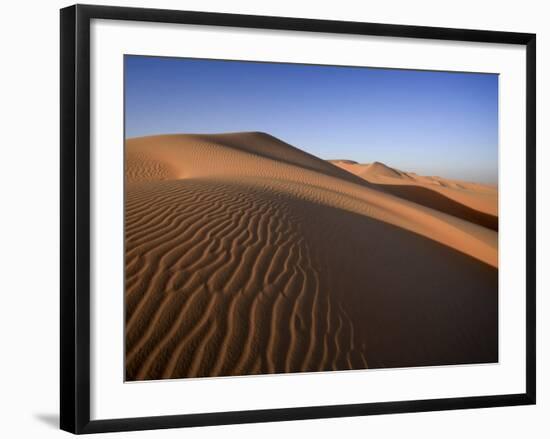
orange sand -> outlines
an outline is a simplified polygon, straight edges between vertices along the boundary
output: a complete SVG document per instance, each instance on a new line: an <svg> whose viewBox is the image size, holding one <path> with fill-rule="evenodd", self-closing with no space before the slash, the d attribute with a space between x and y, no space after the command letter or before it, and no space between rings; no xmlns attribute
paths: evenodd
<svg viewBox="0 0 550 439"><path fill-rule="evenodd" d="M331 163L317 158L264 133L235 133L219 135L169 135L130 139L126 143L126 375L129 380L333 370L488 362L497 361L498 218L496 188L404 173L378 163L363 165L342 161Z"/></svg>

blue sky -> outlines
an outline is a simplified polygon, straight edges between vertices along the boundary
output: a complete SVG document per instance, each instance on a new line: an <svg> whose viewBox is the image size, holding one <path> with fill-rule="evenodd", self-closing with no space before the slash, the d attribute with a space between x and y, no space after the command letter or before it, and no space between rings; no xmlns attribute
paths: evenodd
<svg viewBox="0 0 550 439"><path fill-rule="evenodd" d="M407 171L473 181L496 183L498 178L498 76L493 74L458 73L347 67L132 56L125 56L125 99L126 137L171 133L209 133L247 131L264 131L323 159L351 159L362 163L376 161Z"/></svg>

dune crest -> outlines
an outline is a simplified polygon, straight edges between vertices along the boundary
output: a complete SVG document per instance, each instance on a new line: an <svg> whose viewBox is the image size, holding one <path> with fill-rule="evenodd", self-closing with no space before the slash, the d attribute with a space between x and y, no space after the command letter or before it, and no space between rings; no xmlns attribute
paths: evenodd
<svg viewBox="0 0 550 439"><path fill-rule="evenodd" d="M346 168L357 164L324 161L262 132L209 135L162 135L126 140L126 279L126 379L132 380L315 371L488 362L497 361L497 233L491 229L395 195ZM368 171L386 179L415 180L409 175L375 162Z"/></svg>
<svg viewBox="0 0 550 439"><path fill-rule="evenodd" d="M350 163L344 160L330 161L330 162L372 184L377 188L383 191L417 203L427 206L480 225L498 231L498 192L496 186L447 179L436 176L420 176L414 173L401 171L378 162L368 164Z"/></svg>
<svg viewBox="0 0 550 439"><path fill-rule="evenodd" d="M126 172L128 182L207 177L212 178L233 178L254 177L261 184L282 185L302 198L353 211L406 229L442 243L491 265L497 266L497 237L495 233L455 217L414 204L402 198L397 198L378 190L363 179L342 170L325 161L301 151L263 133L233 133L221 135L170 135L131 139L126 142L127 165ZM139 166L145 159L147 166Z"/></svg>

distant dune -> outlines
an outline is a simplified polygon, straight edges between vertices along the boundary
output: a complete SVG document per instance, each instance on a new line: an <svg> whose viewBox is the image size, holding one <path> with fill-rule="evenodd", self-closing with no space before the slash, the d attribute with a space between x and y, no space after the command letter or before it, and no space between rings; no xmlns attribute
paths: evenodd
<svg viewBox="0 0 550 439"><path fill-rule="evenodd" d="M131 380L214 376L491 362L498 361L497 313L498 281L498 242L496 228L468 212L497 217L495 188L416 176L376 163L364 166L349 160L328 162L306 153L267 134L254 132L213 135L165 135L126 140L126 379ZM406 193L428 189L428 195Z"/></svg>
<svg viewBox="0 0 550 439"><path fill-rule="evenodd" d="M445 179L437 176L425 177L413 173L400 171L378 162L363 164L347 160L332 160L331 163L372 183L379 189L383 191L486 227L498 232L498 192L496 186Z"/></svg>

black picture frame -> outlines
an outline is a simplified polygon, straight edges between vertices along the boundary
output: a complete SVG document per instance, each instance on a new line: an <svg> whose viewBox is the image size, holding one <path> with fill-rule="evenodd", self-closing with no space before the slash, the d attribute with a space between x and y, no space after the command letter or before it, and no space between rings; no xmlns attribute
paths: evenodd
<svg viewBox="0 0 550 439"><path fill-rule="evenodd" d="M60 428L76 434L153 429L337 417L535 404L536 399L535 264L535 212L536 83L536 34L350 22L291 18L103 6L75 5L60 10L60 70L61 108L60 112L61 150L61 212L60 364ZM526 392L517 394L308 407L213 413L188 414L120 419L90 420L90 112L90 23L91 19L125 20L313 32L512 44L526 46L526 161L527 165L526 224L526 368Z"/></svg>

